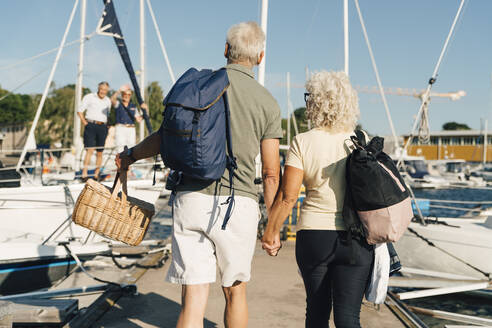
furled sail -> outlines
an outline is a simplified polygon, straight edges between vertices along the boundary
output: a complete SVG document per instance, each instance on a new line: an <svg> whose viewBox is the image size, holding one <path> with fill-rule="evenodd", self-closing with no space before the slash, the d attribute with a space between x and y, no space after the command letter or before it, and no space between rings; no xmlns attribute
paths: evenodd
<svg viewBox="0 0 492 328"><path fill-rule="evenodd" d="M140 105L144 102L140 90L130 58L120 27L112 0L103 0L105 7L97 28L97 34L112 36L122 59L125 67L129 75L137 100ZM143 109L142 114L144 118L148 132L150 135L153 131L149 117L146 111Z"/></svg>

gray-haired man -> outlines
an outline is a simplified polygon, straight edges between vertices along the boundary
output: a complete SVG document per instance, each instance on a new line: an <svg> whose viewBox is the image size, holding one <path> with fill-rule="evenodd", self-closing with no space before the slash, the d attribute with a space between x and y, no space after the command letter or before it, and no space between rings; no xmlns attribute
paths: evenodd
<svg viewBox="0 0 492 328"><path fill-rule="evenodd" d="M167 275L167 280L182 285L182 309L176 327L203 327L203 320L209 292L209 284L215 282L217 265L221 276L221 282L226 302L224 319L226 327L247 327L248 311L246 296L246 283L250 280L251 264L256 242L257 225L259 218L258 197L255 184L255 157L261 153L265 202L269 212L279 183L279 140L282 136L280 110L278 104L268 91L255 80L252 68L260 63L264 55L264 34L259 26L253 22L245 22L233 26L228 30L224 54L227 59L226 67L230 85L227 92L230 106L232 143L238 166L235 172L235 207L225 230L220 229L228 205L224 204L229 195L228 171L219 181L207 182L184 176L173 204L173 259ZM161 137L159 133L155 133L126 153L120 153L116 160L117 165L123 169L135 161L158 153Z"/></svg>
<svg viewBox="0 0 492 328"><path fill-rule="evenodd" d="M102 163L102 158L103 150L108 131L107 122L108 117L111 107L111 102L107 95L109 88L108 82L100 82L98 85L98 89L97 93L90 93L83 97L81 105L78 109L77 113L80 118L83 125L85 126L84 131L84 146L86 149L86 153L84 161L84 166L82 172L82 179L83 181L87 180L88 165L89 165L94 149L96 149L96 167L94 173L94 178L98 181L100 168Z"/></svg>

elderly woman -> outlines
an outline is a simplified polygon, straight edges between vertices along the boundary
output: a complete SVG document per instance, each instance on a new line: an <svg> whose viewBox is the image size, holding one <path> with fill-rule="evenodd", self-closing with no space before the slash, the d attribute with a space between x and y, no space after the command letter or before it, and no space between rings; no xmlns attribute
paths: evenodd
<svg viewBox="0 0 492 328"><path fill-rule="evenodd" d="M345 176L347 156L350 152L350 137L353 133L359 114L358 100L356 92L352 87L346 74L342 72L320 72L313 75L306 84L307 93L305 95L307 117L315 127L310 131L297 135L293 141L288 154L281 188L270 211L268 223L263 240L263 248L271 255L276 255L280 248L279 233L284 221L296 203L302 183L306 189L306 197L303 202L300 217L297 224L296 258L305 286L307 299L306 318L306 327L327 327L333 303L334 320L336 327L360 327L360 310L362 299L371 270L373 258L373 248L364 241L360 242L354 240L353 245L356 249L356 261L352 265L350 244L346 243L346 235L342 213L346 184Z"/></svg>
<svg viewBox="0 0 492 328"><path fill-rule="evenodd" d="M125 146L131 147L135 145L136 139L135 123L139 123L142 119L142 115L140 115L137 109L137 106L131 102L132 92L131 86L126 84L120 87L120 89L114 93L111 98L111 102L116 111L115 140L115 145L118 149L118 151L122 151ZM147 104L142 103L141 108L144 110L148 110ZM117 97L121 95L121 101Z"/></svg>

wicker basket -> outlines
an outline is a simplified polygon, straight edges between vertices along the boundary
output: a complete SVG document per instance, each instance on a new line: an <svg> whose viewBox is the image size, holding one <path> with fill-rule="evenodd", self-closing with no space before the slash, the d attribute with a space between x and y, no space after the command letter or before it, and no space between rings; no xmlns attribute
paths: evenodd
<svg viewBox="0 0 492 328"><path fill-rule="evenodd" d="M72 219L75 223L91 230L108 238L116 240L131 245L137 245L143 240L151 219L155 212L154 205L150 203L131 197L127 197L126 178L126 170L121 176L118 172L112 189L93 180L89 179L78 198L72 215ZM122 187L122 193L118 193Z"/></svg>

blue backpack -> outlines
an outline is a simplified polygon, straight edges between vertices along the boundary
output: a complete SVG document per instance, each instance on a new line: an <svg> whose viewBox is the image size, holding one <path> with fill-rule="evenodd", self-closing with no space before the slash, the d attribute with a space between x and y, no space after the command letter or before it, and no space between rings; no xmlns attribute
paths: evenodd
<svg viewBox="0 0 492 328"><path fill-rule="evenodd" d="M233 176L237 165L232 149L230 126L230 115L226 90L230 85L225 67L217 71L205 70L198 71L194 68L189 68L176 82L162 103L165 107L163 121L159 131L161 136L161 155L165 165L172 169L166 188L172 189L174 195L182 175L203 180L212 181L221 179L227 167L229 172L230 195L225 204L229 204L222 227L224 230L230 217L234 202Z"/></svg>

